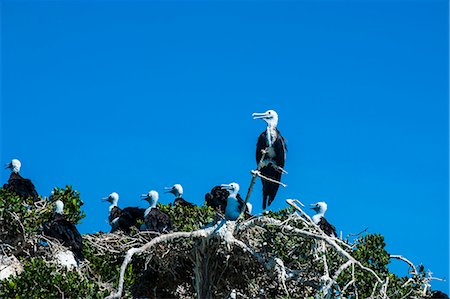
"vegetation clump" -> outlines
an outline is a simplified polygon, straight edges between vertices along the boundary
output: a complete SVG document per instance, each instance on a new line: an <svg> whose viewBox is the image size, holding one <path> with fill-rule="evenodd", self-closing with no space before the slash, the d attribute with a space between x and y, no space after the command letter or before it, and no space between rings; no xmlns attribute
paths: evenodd
<svg viewBox="0 0 450 299"><path fill-rule="evenodd" d="M231 298L429 298L446 295L430 291L429 284L431 278L421 266L417 268L411 263L411 272L402 277L393 274L387 267L393 257L407 261L402 257L390 255L386 250L383 236L378 234L364 234L352 240L343 240L325 235L302 210L297 203L288 200L289 208L244 220L226 222L212 209L206 206L183 207L178 205L158 205L172 219L174 231L164 234L133 229L129 235L122 232L87 234L83 235L83 253L85 260L81 261L78 268L69 269L57 263L54 256L61 245L42 236L42 227L52 213L54 201L60 200L64 201L65 213L70 221L78 224L85 216L81 209L83 203L78 192L68 186L64 188L55 188L49 198L39 198L39 202L23 199L0 187L0 255L17 257L23 268L21 272L0 281L0 298Z"/></svg>

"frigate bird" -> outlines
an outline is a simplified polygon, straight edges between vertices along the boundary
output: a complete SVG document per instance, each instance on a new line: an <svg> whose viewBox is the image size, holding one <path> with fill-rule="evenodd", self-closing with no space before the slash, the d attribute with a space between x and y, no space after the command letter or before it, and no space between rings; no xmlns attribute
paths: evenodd
<svg viewBox="0 0 450 299"><path fill-rule="evenodd" d="M225 213L226 208L227 204L227 200L230 194L228 190L222 186L217 186L213 187L211 191L205 194L205 199L206 205L212 207L213 209L222 213ZM251 218L252 205L248 202L246 205L245 218ZM241 210L245 202L242 198L238 192L236 196L239 203L239 210Z"/></svg>
<svg viewBox="0 0 450 299"><path fill-rule="evenodd" d="M127 207L121 210L118 206L119 194L113 191L108 197L102 198L103 201L107 201L111 203L109 210L109 215L108 219L111 226L111 233L119 229L127 233L129 233L132 226L136 226L138 220L144 220L144 215L145 209L136 207Z"/></svg>
<svg viewBox="0 0 450 299"><path fill-rule="evenodd" d="M174 205L179 205L185 207L192 207L195 205L191 203L182 198L183 192L183 187L180 185L182 184L176 184L171 187L165 187L166 193L171 193L175 195Z"/></svg>
<svg viewBox="0 0 450 299"><path fill-rule="evenodd" d="M228 191L230 193L229 194L226 201L225 214L225 219L230 220L235 220L240 216L244 202L245 201L240 200L237 198L240 187L238 183L232 182L234 183L227 184L223 184L222 183L221 188ZM248 203L246 208L251 212L252 206Z"/></svg>
<svg viewBox="0 0 450 299"><path fill-rule="evenodd" d="M21 162L17 159L13 159L10 163L6 164L6 169L11 169L11 173L9 178L8 183L3 185L3 188L14 192L23 198L31 198L35 200L38 199L38 194L33 184L30 179L23 178L20 174Z"/></svg>
<svg viewBox="0 0 450 299"><path fill-rule="evenodd" d="M326 235L330 236L335 237L337 236L335 227L328 222L325 218L324 215L327 209L327 204L324 202L318 202L314 204L311 204L312 208L316 213L312 218L313 222L317 225L324 231Z"/></svg>
<svg viewBox="0 0 450 299"><path fill-rule="evenodd" d="M278 120L278 114L273 110L269 110L263 113L253 113L252 115L254 119L263 119L267 124L266 130L262 133L260 135L257 142L256 155L256 162L260 169L261 174L276 181L280 181L282 173L284 169L287 148L285 140L281 135L277 128ZM271 204L275 198L279 187L279 184L262 179L263 189L263 210L265 210L267 206Z"/></svg>
<svg viewBox="0 0 450 299"><path fill-rule="evenodd" d="M159 195L157 191L152 190L145 194L141 195L142 199L148 201L151 206L145 210L144 217L144 223L141 227L141 230L147 230L162 233L168 232L172 230L172 223L168 215L163 212L157 207L157 203L159 198Z"/></svg>
<svg viewBox="0 0 450 299"><path fill-rule="evenodd" d="M57 239L66 247L68 247L73 253L77 260L83 260L82 249L82 237L75 225L71 222L67 220L64 214L64 203L60 200L55 201L55 209L54 213L47 223L45 223L43 229L44 235Z"/></svg>

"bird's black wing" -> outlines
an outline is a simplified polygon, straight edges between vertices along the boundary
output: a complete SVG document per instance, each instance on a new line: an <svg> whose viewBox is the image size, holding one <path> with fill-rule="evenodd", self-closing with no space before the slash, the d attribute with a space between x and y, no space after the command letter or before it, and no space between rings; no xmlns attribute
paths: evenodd
<svg viewBox="0 0 450 299"><path fill-rule="evenodd" d="M287 149L286 142L284 138L281 134L277 128L277 137L273 145L274 149L276 155L274 159L277 165L278 166L284 168L286 155Z"/></svg>
<svg viewBox="0 0 450 299"><path fill-rule="evenodd" d="M71 222L65 219L64 215L54 214L53 218L48 222L44 226L44 234L59 240L62 244L70 249L74 254L77 259L83 259L82 250L82 237L75 225Z"/></svg>
<svg viewBox="0 0 450 299"><path fill-rule="evenodd" d="M115 206L111 209L111 210L109 214L109 215L108 219L110 224L111 224L113 220L121 216L122 215L122 211L119 207Z"/></svg>
<svg viewBox="0 0 450 299"><path fill-rule="evenodd" d="M127 233L129 233L132 226L136 226L138 219L142 220L144 219L144 215L145 209L140 208L136 207L128 207L123 209L121 214L118 220L118 225L120 229Z"/></svg>
<svg viewBox="0 0 450 299"><path fill-rule="evenodd" d="M207 193L205 196L206 205L211 207L216 210L218 210L224 213L225 212L226 202L229 195L229 192L221 187L222 186L216 186L212 188L211 192Z"/></svg>
<svg viewBox="0 0 450 299"><path fill-rule="evenodd" d="M263 210L265 210L267 205L270 205L273 201L274 200L276 195L279 188L279 184L275 183L262 179L263 191ZM269 166L262 167L261 172L264 176L268 177L277 181L281 181L281 172L269 165Z"/></svg>
<svg viewBox="0 0 450 299"><path fill-rule="evenodd" d="M122 210L122 213L127 214L128 214L132 217L136 219L143 219L144 217L145 209L137 207L127 207Z"/></svg>
<svg viewBox="0 0 450 299"><path fill-rule="evenodd" d="M266 149L268 146L267 139L267 135L266 131L265 131L261 133L258 139L256 149L256 164L258 165L261 160L263 153L262 155L262 150Z"/></svg>
<svg viewBox="0 0 450 299"><path fill-rule="evenodd" d="M174 204L175 205L179 205L185 207L191 207L195 206L195 205L191 203L180 197L179 197L175 199Z"/></svg>
<svg viewBox="0 0 450 299"><path fill-rule="evenodd" d="M23 178L20 174L13 172L12 172L9 179L7 184L3 187L18 194L20 196L24 198L33 198L34 200L38 198L38 194L33 183L32 183L30 179Z"/></svg>
<svg viewBox="0 0 450 299"><path fill-rule="evenodd" d="M147 229L151 231L155 231L160 233L169 232L172 228L172 223L168 215L161 211L157 208L152 208L151 210L146 217L145 222Z"/></svg>
<svg viewBox="0 0 450 299"><path fill-rule="evenodd" d="M336 228L328 222L325 218L326 217L321 217L321 218L318 224L320 228L324 231L326 235L335 237L337 236L336 232Z"/></svg>

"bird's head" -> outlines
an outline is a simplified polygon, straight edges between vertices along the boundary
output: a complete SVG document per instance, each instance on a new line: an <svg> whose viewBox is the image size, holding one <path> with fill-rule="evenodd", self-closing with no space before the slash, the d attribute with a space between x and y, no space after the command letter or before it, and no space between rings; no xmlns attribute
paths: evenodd
<svg viewBox="0 0 450 299"><path fill-rule="evenodd" d="M316 202L318 203L311 204L312 208L316 213L320 214L324 214L326 212L327 208L327 204L324 202Z"/></svg>
<svg viewBox="0 0 450 299"><path fill-rule="evenodd" d="M156 207L157 202L159 198L159 195L157 191L153 190L152 190L145 194L142 194L140 199L145 200L149 203L151 207Z"/></svg>
<svg viewBox="0 0 450 299"><path fill-rule="evenodd" d="M117 192L113 192L107 197L102 198L102 201L106 201L112 203L110 204L114 204L117 205L118 199L119 201L119 196Z"/></svg>
<svg viewBox="0 0 450 299"><path fill-rule="evenodd" d="M231 195L237 195L239 191L240 187L238 183L232 182L234 183L226 184L222 184L221 187L222 189L227 190L230 194Z"/></svg>
<svg viewBox="0 0 450 299"><path fill-rule="evenodd" d="M55 203L55 213L60 214L64 214L64 204L61 200L57 200Z"/></svg>
<svg viewBox="0 0 450 299"><path fill-rule="evenodd" d="M175 195L175 197L181 197L183 193L183 186L182 188L181 184L176 184L171 187L166 187L164 188L166 193L171 193Z"/></svg>
<svg viewBox="0 0 450 299"><path fill-rule="evenodd" d="M5 169L11 169L12 172L19 173L20 171L21 166L21 162L17 159L12 159L11 162L7 163Z"/></svg>
<svg viewBox="0 0 450 299"><path fill-rule="evenodd" d="M278 123L278 115L276 111L272 110L269 110L263 113L252 113L253 119L262 119L271 127L276 127Z"/></svg>

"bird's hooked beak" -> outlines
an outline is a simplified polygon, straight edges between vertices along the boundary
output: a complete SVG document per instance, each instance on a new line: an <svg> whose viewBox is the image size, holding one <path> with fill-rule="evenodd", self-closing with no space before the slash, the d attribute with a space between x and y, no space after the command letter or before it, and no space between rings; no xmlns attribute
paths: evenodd
<svg viewBox="0 0 450 299"><path fill-rule="evenodd" d="M10 162L5 164L5 169L11 169L12 167L12 163Z"/></svg>
<svg viewBox="0 0 450 299"><path fill-rule="evenodd" d="M229 184L221 184L221 188L227 190L231 190L231 185Z"/></svg>
<svg viewBox="0 0 450 299"><path fill-rule="evenodd" d="M147 194L141 194L140 196L142 201L143 200L147 200L148 197L149 199L149 195Z"/></svg>
<svg viewBox="0 0 450 299"><path fill-rule="evenodd" d="M319 206L316 204L311 204L309 205L313 207L310 208L317 212L319 210Z"/></svg>
<svg viewBox="0 0 450 299"><path fill-rule="evenodd" d="M164 187L165 193L173 193L174 190L173 187Z"/></svg>
<svg viewBox="0 0 450 299"><path fill-rule="evenodd" d="M103 201L109 201L109 197L105 197L101 198L101 201L105 202Z"/></svg>
<svg viewBox="0 0 450 299"><path fill-rule="evenodd" d="M262 113L253 113L252 115L254 120L255 119L264 119L268 117L268 113L266 112Z"/></svg>

